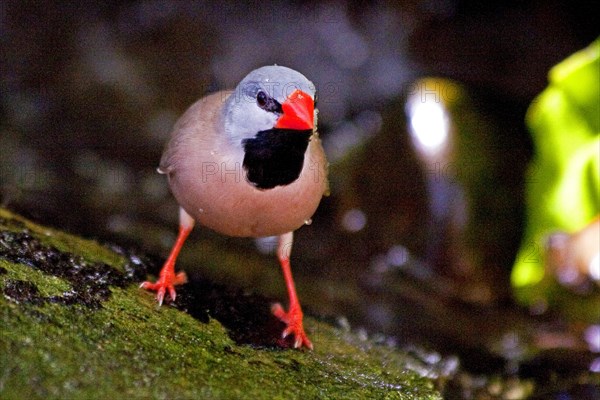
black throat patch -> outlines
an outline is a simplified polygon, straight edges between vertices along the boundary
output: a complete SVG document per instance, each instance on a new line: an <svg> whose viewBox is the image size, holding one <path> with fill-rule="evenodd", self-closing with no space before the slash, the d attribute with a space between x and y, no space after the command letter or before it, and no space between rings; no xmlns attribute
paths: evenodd
<svg viewBox="0 0 600 400"><path fill-rule="evenodd" d="M269 130L261 131L253 138L241 140L245 153L243 166L247 173L247 180L260 189L270 189L275 187L289 184L298 179L303 166L304 156L313 130L295 130L274 128Z"/></svg>

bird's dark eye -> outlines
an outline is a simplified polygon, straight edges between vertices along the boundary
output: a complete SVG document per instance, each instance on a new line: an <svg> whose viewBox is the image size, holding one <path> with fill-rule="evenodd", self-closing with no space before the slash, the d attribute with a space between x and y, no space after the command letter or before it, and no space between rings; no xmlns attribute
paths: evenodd
<svg viewBox="0 0 600 400"><path fill-rule="evenodd" d="M283 112L281 104L261 90L257 93L256 97L257 105L262 109L268 112L277 113L281 114Z"/></svg>
<svg viewBox="0 0 600 400"><path fill-rule="evenodd" d="M266 93L263 91L259 91L257 94L256 99L258 104L260 108L265 108L265 105L266 107L268 101L268 97Z"/></svg>

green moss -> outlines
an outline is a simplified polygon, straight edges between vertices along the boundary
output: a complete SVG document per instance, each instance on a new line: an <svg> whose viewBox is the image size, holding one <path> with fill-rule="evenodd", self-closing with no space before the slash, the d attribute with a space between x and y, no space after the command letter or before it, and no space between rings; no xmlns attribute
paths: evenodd
<svg viewBox="0 0 600 400"><path fill-rule="evenodd" d="M396 350L378 346L312 318L307 318L306 325L317 350L312 352L275 348L260 348L237 344L230 337L227 329L216 319L201 321L172 306L157 307L153 295L131 284L122 287L110 286L110 294L97 308L81 304L17 301L9 296L0 296L0 397L4 399L113 398L153 398L280 399L301 398L358 399L367 398L390 399L440 399L432 383L409 369L410 359ZM122 268L126 259L93 242L80 239L18 219L0 208L0 230L26 231L51 247L81 255L86 261L107 263L115 268ZM5 290L7 283L17 281L29 282L37 287L40 296L51 297L71 289L70 282L23 263L13 262L2 258L4 243L0 243L0 290Z"/></svg>
<svg viewBox="0 0 600 400"><path fill-rule="evenodd" d="M91 262L102 262L113 266L121 270L126 261L124 257L105 247L100 245L96 241L80 238L61 231L39 225L11 213L7 209L0 208L0 231L6 231L17 232L24 230L32 233L38 239L47 245L56 247L59 251L74 253Z"/></svg>
<svg viewBox="0 0 600 400"><path fill-rule="evenodd" d="M0 259L0 267L4 268L7 272L7 275L3 276L4 280L9 279L30 282L34 284L39 290L41 295L46 297L59 295L64 292L70 289L70 285L63 280L53 276L49 276L37 270L29 268L24 268L21 266L10 263L4 260Z"/></svg>

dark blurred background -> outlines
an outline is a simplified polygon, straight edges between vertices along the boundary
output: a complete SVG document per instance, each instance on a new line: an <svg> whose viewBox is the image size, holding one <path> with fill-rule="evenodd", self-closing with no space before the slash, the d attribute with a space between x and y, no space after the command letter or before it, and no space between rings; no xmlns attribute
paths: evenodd
<svg viewBox="0 0 600 400"><path fill-rule="evenodd" d="M108 242L134 247L160 259L166 256L177 231L177 207L164 178L155 172L169 129L188 105L209 92L234 87L252 68L275 63L297 69L314 82L319 93L319 127L331 165L331 196L323 200L311 226L299 229L293 257L300 295L309 311L317 316L346 316L353 327L365 327L367 332L382 332L400 343L419 343L446 354L457 354L471 371L508 373L510 362L538 365L537 350L526 352L540 325L571 339L561 320L536 320L512 302L509 275L523 230L523 174L533 151L523 119L528 105L546 85L549 68L593 41L599 33L595 2L541 1L506 1L498 3L459 0L379 2L328 1L324 2L263 1L258 5L235 2L161 1L52 2L4 0L0 6L0 204L43 223ZM185 248L179 266L191 273L283 299L284 286L266 242L225 238L198 228ZM451 134L464 147L438 158L422 158L409 135L409 100L423 91L451 92L445 109L454 127ZM561 363L585 371L591 359L587 347L576 338L566 355L551 353L548 370ZM250 259L242 272L229 254ZM449 175L445 166L460 166Z"/></svg>

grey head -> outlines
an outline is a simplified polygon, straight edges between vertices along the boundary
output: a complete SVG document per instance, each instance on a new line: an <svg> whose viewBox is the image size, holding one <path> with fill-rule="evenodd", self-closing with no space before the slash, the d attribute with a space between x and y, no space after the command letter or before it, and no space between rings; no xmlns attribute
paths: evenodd
<svg viewBox="0 0 600 400"><path fill-rule="evenodd" d="M272 66L265 66L252 71L239 83L235 90L227 99L223 111L225 135L233 141L239 143L243 140L254 137L258 132L272 129L281 115L281 105L291 93L298 89L308 94L314 99L315 95L315 85L300 73L287 67L276 65Z"/></svg>

